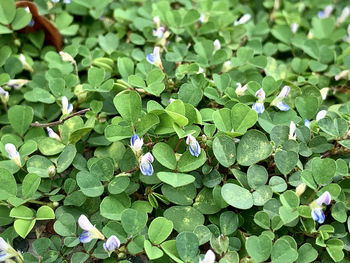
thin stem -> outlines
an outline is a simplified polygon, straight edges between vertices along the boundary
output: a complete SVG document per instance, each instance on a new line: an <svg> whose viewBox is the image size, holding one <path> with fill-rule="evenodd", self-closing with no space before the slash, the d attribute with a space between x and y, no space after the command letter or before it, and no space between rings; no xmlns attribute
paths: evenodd
<svg viewBox="0 0 350 263"><path fill-rule="evenodd" d="M176 153L183 139L182 137L178 142L174 150L174 153Z"/></svg>
<svg viewBox="0 0 350 263"><path fill-rule="evenodd" d="M53 122L48 123L44 123L42 124L38 122L31 123L30 127L48 127L60 125L64 123L67 120L75 116L81 115L86 113L86 112L90 111L90 108L88 108L71 114L61 120Z"/></svg>

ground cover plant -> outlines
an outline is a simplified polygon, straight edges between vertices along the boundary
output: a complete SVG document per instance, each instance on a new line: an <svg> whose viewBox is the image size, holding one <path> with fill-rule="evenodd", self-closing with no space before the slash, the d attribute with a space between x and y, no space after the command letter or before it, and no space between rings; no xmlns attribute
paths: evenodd
<svg viewBox="0 0 350 263"><path fill-rule="evenodd" d="M28 1L0 0L0 262L109 262L200 263L271 262L276 263L349 262L350 240L350 179L349 175L350 147L350 96L348 79L350 70L350 20L349 1L311 0L269 0L263 1L245 0L181 0L177 1L119 0L42 0Z"/></svg>

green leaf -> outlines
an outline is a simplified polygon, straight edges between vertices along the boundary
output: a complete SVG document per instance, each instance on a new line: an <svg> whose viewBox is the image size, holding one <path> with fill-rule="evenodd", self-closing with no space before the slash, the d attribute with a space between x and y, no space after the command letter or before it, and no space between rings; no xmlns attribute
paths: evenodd
<svg viewBox="0 0 350 263"><path fill-rule="evenodd" d="M247 129L251 127L255 124L258 119L257 113L247 105L240 103L236 103L233 107L231 111L231 118L233 131L240 134L240 135L244 134L247 130Z"/></svg>
<svg viewBox="0 0 350 263"><path fill-rule="evenodd" d="M224 211L220 216L220 225L221 233L224 235L229 235L236 231L238 227L239 220L238 215L231 211Z"/></svg>
<svg viewBox="0 0 350 263"><path fill-rule="evenodd" d="M59 156L57 162L57 172L60 173L64 171L70 166L74 159L76 155L76 151L77 153L75 146L70 144L65 147L63 151Z"/></svg>
<svg viewBox="0 0 350 263"><path fill-rule="evenodd" d="M197 251L199 246L199 242L197 237L194 233L185 231L177 235L176 240L176 247L179 255L182 260L186 262L190 262L194 259L197 254Z"/></svg>
<svg viewBox="0 0 350 263"><path fill-rule="evenodd" d="M168 237L171 233L173 229L173 222L163 217L156 217L151 223L148 230L148 235L150 240L154 245L158 245L167 239Z"/></svg>
<svg viewBox="0 0 350 263"><path fill-rule="evenodd" d="M21 135L23 135L28 129L33 119L33 114L34 116L33 110L32 108L28 106L16 105L12 107L11 107L8 112L8 118L10 122L11 125L15 131ZM1 10L1 6L0 5L0 10ZM1 15L1 11L0 12Z"/></svg>
<svg viewBox="0 0 350 263"><path fill-rule="evenodd" d="M290 262L291 263L295 261L298 257L298 255L297 251L293 248L291 246L288 242L288 241L281 239L279 239L274 243L271 254L271 259L273 263L286 263Z"/></svg>
<svg viewBox="0 0 350 263"><path fill-rule="evenodd" d="M37 210L36 219L39 220L46 220L55 219L55 214L52 208L48 206L42 206Z"/></svg>
<svg viewBox="0 0 350 263"><path fill-rule="evenodd" d="M235 184L229 183L225 183L221 190L222 198L230 205L236 208L241 209L248 209L252 207L253 205L253 198L251 193L246 189L239 186Z"/></svg>
<svg viewBox="0 0 350 263"><path fill-rule="evenodd" d="M119 176L115 178L108 184L108 191L112 194L119 194L125 191L129 185L130 183L130 178L127 176Z"/></svg>
<svg viewBox="0 0 350 263"><path fill-rule="evenodd" d="M199 211L192 207L188 206L172 206L164 211L164 217L172 221L174 225L174 229L178 232L187 231L192 231L194 230L196 226L205 224L204 223L204 217Z"/></svg>
<svg viewBox="0 0 350 263"><path fill-rule="evenodd" d="M258 165L252 165L248 168L247 173L247 177L248 183L251 188L256 189L260 187L261 186L265 185L268 179L268 174L265 168L265 167Z"/></svg>
<svg viewBox="0 0 350 263"><path fill-rule="evenodd" d="M144 211L139 211L132 209L127 209L122 212L121 217L121 222L124 229L129 235L135 235L142 231L143 229L146 225L148 218L147 213L143 212Z"/></svg>
<svg viewBox="0 0 350 263"><path fill-rule="evenodd" d="M339 262L340 261L344 258L344 254L343 250L344 242L339 239L331 239L326 242L326 249L328 253L335 262Z"/></svg>
<svg viewBox="0 0 350 263"><path fill-rule="evenodd" d="M10 24L15 17L16 13L16 9L14 0L2 0L4 1L0 1L0 23L7 25Z"/></svg>
<svg viewBox="0 0 350 263"><path fill-rule="evenodd" d="M231 137L224 135L219 135L214 139L213 144L213 151L216 158L219 162L219 163L225 167L229 167L229 166L233 165L236 159L236 146L234 141Z"/></svg>
<svg viewBox="0 0 350 263"><path fill-rule="evenodd" d="M77 174L76 178L78 186L79 186L84 194L85 195L89 197L95 197L100 196L104 192L104 188L100 181L99 181L97 177L90 173L85 171L82 171Z"/></svg>
<svg viewBox="0 0 350 263"><path fill-rule="evenodd" d="M109 219L114 220L120 220L122 212L127 208L126 204L121 202L121 200L118 200L117 197L113 196L108 196L104 198L100 205L100 211L102 216Z"/></svg>
<svg viewBox="0 0 350 263"><path fill-rule="evenodd" d="M323 159L319 158L314 158L312 161L312 173L315 180L317 184L325 184L329 182L333 177L335 175L336 169L336 163L333 159L327 158Z"/></svg>
<svg viewBox="0 0 350 263"><path fill-rule="evenodd" d="M62 236L74 236L76 233L76 221L72 215L68 213L62 213L55 222L54 225L54 229L56 233Z"/></svg>
<svg viewBox="0 0 350 263"><path fill-rule="evenodd" d="M30 232L33 228L35 224L36 220L30 220L16 219L14 223L14 228L15 230L18 234L20 236L24 239Z"/></svg>
<svg viewBox="0 0 350 263"><path fill-rule="evenodd" d="M51 137L46 137L38 141L38 147L40 151L43 155L50 156L55 155L61 152L62 152L65 147L65 145L61 142L56 139L50 138Z"/></svg>
<svg viewBox="0 0 350 263"><path fill-rule="evenodd" d="M201 149L201 152L199 156L197 157L191 155L188 149L180 158L178 162L177 169L180 172L187 172L192 171L202 166L206 161L206 155L203 149Z"/></svg>
<svg viewBox="0 0 350 263"><path fill-rule="evenodd" d="M15 30L19 30L27 26L28 25L32 18L32 17L31 13L29 13L23 8L17 8L15 17L11 24L12 29Z"/></svg>
<svg viewBox="0 0 350 263"><path fill-rule="evenodd" d="M318 108L318 101L317 97L311 96L304 96L302 97L297 97L295 100L295 105L300 115L303 119L307 119L310 120L316 115Z"/></svg>
<svg viewBox="0 0 350 263"><path fill-rule="evenodd" d="M37 175L33 173L28 173L25 177L22 183L22 194L24 198L29 198L33 196L37 190L40 184L41 180L41 178Z"/></svg>
<svg viewBox="0 0 350 263"><path fill-rule="evenodd" d="M150 260L155 260L153 259L161 258L163 255L163 251L159 248L155 246L151 246L153 245L147 240L145 240L144 243L144 248L147 255Z"/></svg>
<svg viewBox="0 0 350 263"><path fill-rule="evenodd" d="M103 69L98 68L94 67L91 67L88 71L88 80L89 84L90 84L95 87L99 86L103 81L104 79L105 74L105 70Z"/></svg>
<svg viewBox="0 0 350 263"><path fill-rule="evenodd" d="M97 176L100 181L107 181L112 179L114 174L114 167L113 162L111 158L103 158L94 163L90 168L90 172L95 176Z"/></svg>
<svg viewBox="0 0 350 263"><path fill-rule="evenodd" d="M164 172L159 172L158 171L157 176L161 181L170 185L173 187L179 187L187 185L193 182L194 182L195 178L194 176L187 174L180 173Z"/></svg>
<svg viewBox="0 0 350 263"><path fill-rule="evenodd" d="M172 170L174 170L176 167L176 159L174 151L168 144L159 142L155 145L154 146L152 152L157 161L163 165L164 166Z"/></svg>
<svg viewBox="0 0 350 263"><path fill-rule="evenodd" d="M240 165L245 166L249 166L260 161L265 159L270 156L272 151L272 147L266 136L262 132L255 130L249 130L241 139L237 149L237 160Z"/></svg>
<svg viewBox="0 0 350 263"><path fill-rule="evenodd" d="M122 116L124 120L131 122L134 126L136 123L138 119L141 115L141 100L140 96L137 92L133 91L123 91L115 96L113 100L113 102L120 115Z"/></svg>
<svg viewBox="0 0 350 263"><path fill-rule="evenodd" d="M259 237L255 236L250 236L246 241L245 246L249 255L254 259L259 262L263 262L267 260L270 256L270 254L272 250L272 242L270 238L269 238L265 235L260 235Z"/></svg>
<svg viewBox="0 0 350 263"><path fill-rule="evenodd" d="M274 158L276 165L280 172L285 175L289 174L294 168L299 160L298 155L296 152L290 151L286 151L282 150L276 152Z"/></svg>
<svg viewBox="0 0 350 263"><path fill-rule="evenodd" d="M105 52L106 51L109 55L114 51L116 51L119 44L119 39L116 35L116 34L109 32L111 33L107 33L104 37L103 35L99 35L98 40L99 44Z"/></svg>
<svg viewBox="0 0 350 263"><path fill-rule="evenodd" d="M10 197L12 196L16 196L17 192L17 186L15 178L9 171L3 168L0 168L0 200L6 200Z"/></svg>
<svg viewBox="0 0 350 263"><path fill-rule="evenodd" d="M313 262L318 256L317 250L314 248L313 248L311 244L308 243L304 243L298 250L298 258L296 262L299 263L306 263Z"/></svg>

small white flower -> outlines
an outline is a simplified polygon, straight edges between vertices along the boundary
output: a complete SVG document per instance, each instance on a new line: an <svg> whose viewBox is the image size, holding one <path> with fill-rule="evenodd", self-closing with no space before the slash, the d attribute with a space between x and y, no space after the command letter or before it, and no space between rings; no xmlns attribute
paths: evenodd
<svg viewBox="0 0 350 263"><path fill-rule="evenodd" d="M226 60L228 61L225 61L222 67L221 71L224 72L224 73L229 71L233 68L230 60Z"/></svg>
<svg viewBox="0 0 350 263"><path fill-rule="evenodd" d="M65 115L71 113L73 110L73 105L68 103L68 100L66 96L63 96L62 99L62 114Z"/></svg>
<svg viewBox="0 0 350 263"><path fill-rule="evenodd" d="M21 88L21 87L29 82L29 80L25 79L12 79L8 81L6 85L17 90Z"/></svg>
<svg viewBox="0 0 350 263"><path fill-rule="evenodd" d="M266 97L266 95L263 89L261 88L255 93L255 97L258 99L257 102L252 105L252 109L256 111L258 114L262 114L264 111L265 110L264 105L264 101Z"/></svg>
<svg viewBox="0 0 350 263"><path fill-rule="evenodd" d="M165 28L163 27L159 27L156 29L154 29L152 34L154 35L152 36L155 36L160 39L163 38L165 30Z"/></svg>
<svg viewBox="0 0 350 263"><path fill-rule="evenodd" d="M341 14L339 18L338 16L337 23L338 25L342 23L346 20L350 13L350 9L348 6L343 9Z"/></svg>
<svg viewBox="0 0 350 263"><path fill-rule="evenodd" d="M188 135L186 139L186 144L189 145L189 150L191 155L197 157L200 155L201 151L200 145L199 144L195 137L191 135Z"/></svg>
<svg viewBox="0 0 350 263"><path fill-rule="evenodd" d="M212 250L208 250L205 255L205 256L201 261L200 259L199 263L214 263L215 261L215 254Z"/></svg>
<svg viewBox="0 0 350 263"><path fill-rule="evenodd" d="M291 30L293 34L294 32L294 35L297 31L299 26L299 24L295 22L291 24Z"/></svg>
<svg viewBox="0 0 350 263"><path fill-rule="evenodd" d="M61 139L59 135L53 131L54 130L49 127L45 128L47 129L48 135L50 137L58 140L61 141Z"/></svg>
<svg viewBox="0 0 350 263"><path fill-rule="evenodd" d="M153 19L153 22L155 25L157 29L160 25L160 20L159 16L155 16Z"/></svg>
<svg viewBox="0 0 350 263"><path fill-rule="evenodd" d="M5 103L8 101L9 97L9 93L1 87L0 88L0 96L1 100Z"/></svg>
<svg viewBox="0 0 350 263"><path fill-rule="evenodd" d="M321 110L321 111L317 113L316 117L316 121L318 121L324 118L325 118L325 117L327 113L327 111L325 110Z"/></svg>
<svg viewBox="0 0 350 263"><path fill-rule="evenodd" d="M26 7L25 10L27 13L31 13L29 7Z"/></svg>
<svg viewBox="0 0 350 263"><path fill-rule="evenodd" d="M235 92L237 96L243 96L248 87L247 88L247 84L246 83L243 87L241 83L236 83L236 88Z"/></svg>
<svg viewBox="0 0 350 263"><path fill-rule="evenodd" d="M323 100L326 100L328 92L330 89L331 88L325 87L327 88L322 88L320 91L321 95Z"/></svg>
<svg viewBox="0 0 350 263"><path fill-rule="evenodd" d="M345 70L341 72L335 76L335 80L337 81L341 79L347 79L349 74L349 70Z"/></svg>
<svg viewBox="0 0 350 263"><path fill-rule="evenodd" d="M299 197L300 196L304 193L306 189L306 184L304 183L299 184L296 188L296 193Z"/></svg>
<svg viewBox="0 0 350 263"><path fill-rule="evenodd" d="M93 226L89 220L85 215L81 215L78 220L78 223L79 225L84 231L79 237L80 242L85 243L89 242L93 239L101 239L103 240L105 238L103 234L95 227Z"/></svg>
<svg viewBox="0 0 350 263"><path fill-rule="evenodd" d="M203 13L201 13L199 20L200 23L206 23L208 21L208 17Z"/></svg>
<svg viewBox="0 0 350 263"><path fill-rule="evenodd" d="M171 98L169 100L169 104L170 104L176 100L177 99Z"/></svg>
<svg viewBox="0 0 350 263"><path fill-rule="evenodd" d="M20 156L19 152L17 151L15 145L11 143L7 143L5 146L5 149L8 154L8 157L15 162L15 164L19 167L21 167L21 163Z"/></svg>
<svg viewBox="0 0 350 263"><path fill-rule="evenodd" d="M141 157L140 165L140 169L142 174L148 176L152 175L154 171L153 168L152 164L154 160L154 159L151 153L149 152L147 153Z"/></svg>
<svg viewBox="0 0 350 263"><path fill-rule="evenodd" d="M153 53L151 53L146 56L146 60L150 63L157 66L162 69L163 68L162 66L162 62L160 56L160 48L156 46L157 47L154 47Z"/></svg>
<svg viewBox="0 0 350 263"><path fill-rule="evenodd" d="M59 54L64 62L76 63L75 62L75 61L73 57L68 53L66 52L60 51Z"/></svg>
<svg viewBox="0 0 350 263"><path fill-rule="evenodd" d="M30 66L26 60L26 57L22 54L19 55L19 60L20 60L24 69L29 71L32 72L34 71L32 67Z"/></svg>
<svg viewBox="0 0 350 263"><path fill-rule="evenodd" d="M251 19L251 15L250 14L246 14L241 17L240 18L240 19L235 21L234 24L235 26L239 25L244 24L250 20Z"/></svg>
<svg viewBox="0 0 350 263"><path fill-rule="evenodd" d="M289 131L289 135L288 139L291 140L296 140L296 136L295 132L296 130L296 126L294 122L292 120L290 123Z"/></svg>
<svg viewBox="0 0 350 263"><path fill-rule="evenodd" d="M201 67L199 67L199 71L198 69L197 74L199 74L204 73L204 69Z"/></svg>
<svg viewBox="0 0 350 263"><path fill-rule="evenodd" d="M137 152L141 150L143 145L143 139L141 138L136 134L135 134L131 137L130 142L130 144L132 149Z"/></svg>
<svg viewBox="0 0 350 263"><path fill-rule="evenodd" d="M263 89L261 88L255 93L255 97L259 99L260 100L265 100L266 96L266 95Z"/></svg>
<svg viewBox="0 0 350 263"><path fill-rule="evenodd" d="M304 125L308 128L310 128L310 126L311 122L309 120L305 119L304 121Z"/></svg>
<svg viewBox="0 0 350 263"><path fill-rule="evenodd" d="M104 250L110 255L108 256L110 256L112 252L116 250L116 249L120 247L120 241L115 235L111 235L103 245Z"/></svg>
<svg viewBox="0 0 350 263"><path fill-rule="evenodd" d="M216 51L221 49L221 44L219 40L217 39L216 39L213 44L214 44L214 52L216 52Z"/></svg>
<svg viewBox="0 0 350 263"><path fill-rule="evenodd" d="M0 237L0 262L13 262L8 259L15 257L19 257L23 260L22 255L9 245L4 239ZM25 261L21 261L23 262Z"/></svg>
<svg viewBox="0 0 350 263"><path fill-rule="evenodd" d="M318 12L318 17L322 19L329 17L332 12L334 7L332 6L334 5L327 5L324 10Z"/></svg>

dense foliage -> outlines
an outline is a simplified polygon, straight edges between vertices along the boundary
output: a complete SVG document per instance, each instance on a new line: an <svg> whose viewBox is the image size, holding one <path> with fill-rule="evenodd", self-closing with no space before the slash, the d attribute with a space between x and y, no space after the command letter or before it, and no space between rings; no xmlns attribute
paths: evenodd
<svg viewBox="0 0 350 263"><path fill-rule="evenodd" d="M284 263L333 262L349 262L350 240L350 178L349 174L350 148L350 94L349 90L350 52L349 2L325 0L241 0L156 1L140 0L94 0L34 1L42 18L24 6L15 6L14 0L0 0L0 124L0 261L13 262L179 262L209 263L262 262ZM48 31L38 27L41 23L54 26ZM60 32L63 42L62 51L59 35L55 35L55 27Z"/></svg>

